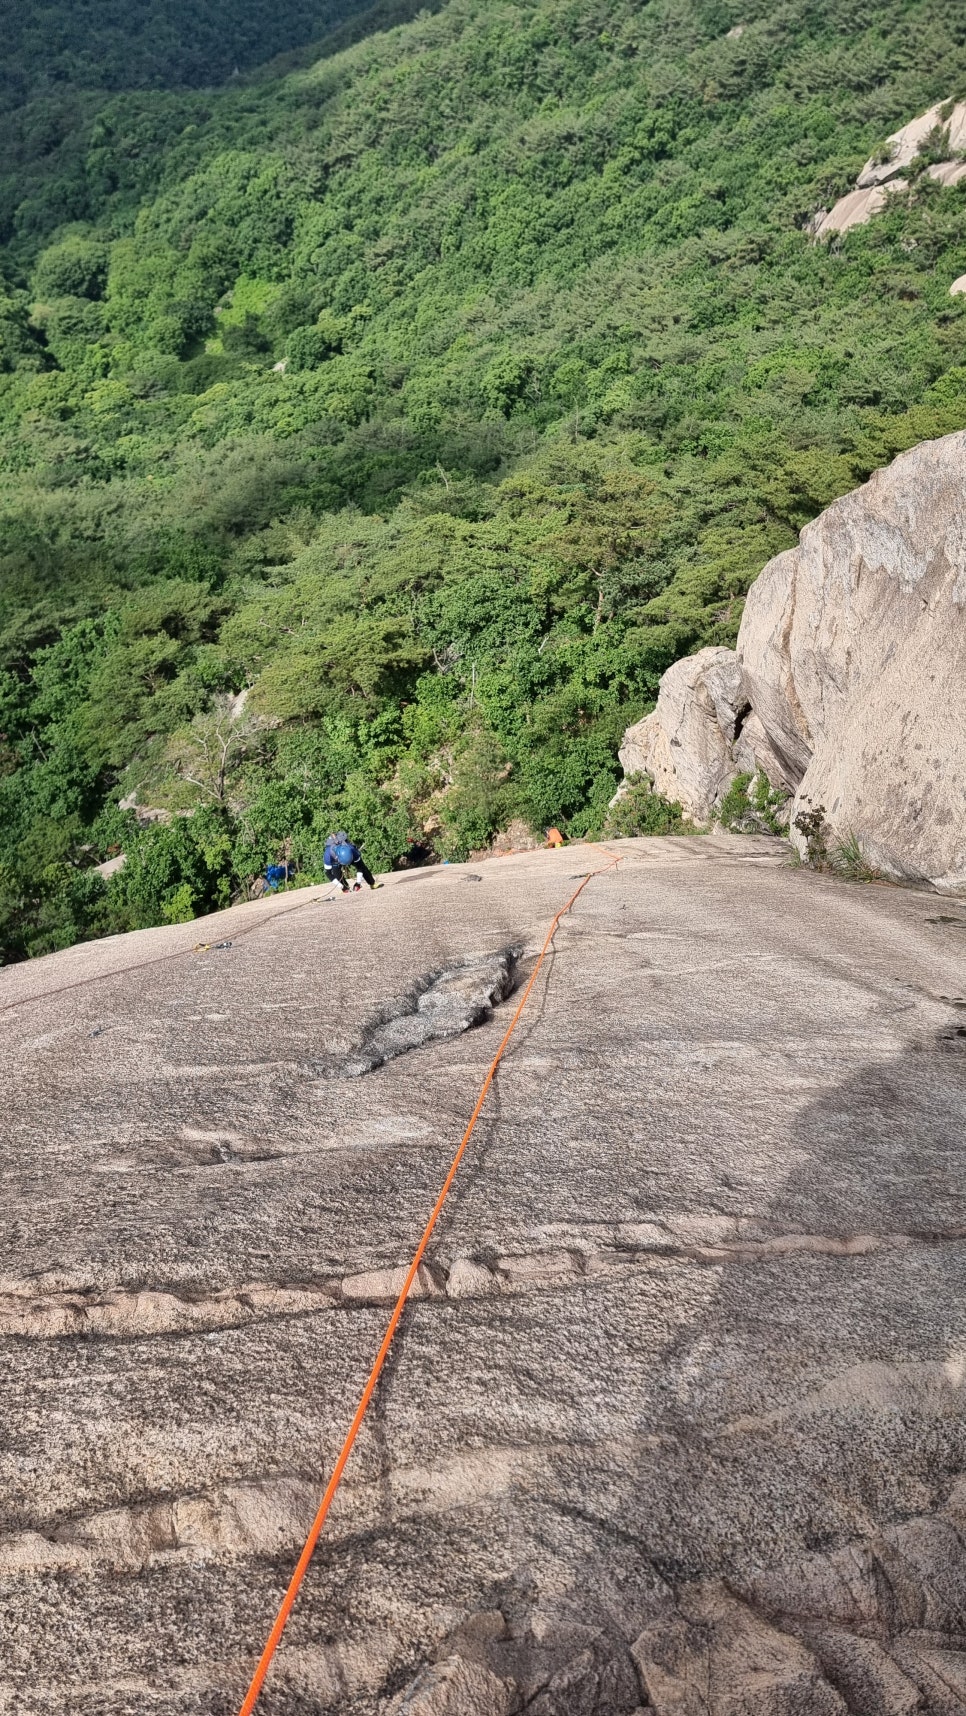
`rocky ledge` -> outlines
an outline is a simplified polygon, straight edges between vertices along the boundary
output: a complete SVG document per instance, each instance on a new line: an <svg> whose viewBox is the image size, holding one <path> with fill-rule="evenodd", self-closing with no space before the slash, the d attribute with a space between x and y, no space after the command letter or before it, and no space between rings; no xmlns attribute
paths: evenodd
<svg viewBox="0 0 966 1716"><path fill-rule="evenodd" d="M622 865L590 883L561 929L427 1258L376 1399L258 1709L263 1716L960 1716L966 1705L966 994L966 911L917 890L860 889L788 864L780 841L722 835L614 843ZM190 924L79 947L2 973L4 1272L0 1287L5 1422L0 1450L0 1710L12 1716L234 1716L364 1381L395 1290L549 918L602 853L587 847L391 877L377 896L299 891Z"/></svg>
<svg viewBox="0 0 966 1716"><path fill-rule="evenodd" d="M960 432L906 452L853 493L837 501L802 531L799 546L771 560L749 590L735 651L708 648L675 664L663 678L656 710L626 733L621 756L626 773L647 772L661 793L680 802L695 822L709 822L737 774L761 770L773 787L788 791L792 835L803 848L802 815L819 816L830 840L854 843L868 865L895 880L926 881L945 893L966 893L966 433Z"/></svg>
<svg viewBox="0 0 966 1716"><path fill-rule="evenodd" d="M864 224L887 207L891 198L909 192L910 180L906 175L919 171L941 187L952 188L966 179L966 103L952 99L936 104L888 137L883 148L864 165L852 188L828 210L818 210L807 228L816 239L831 238ZM961 279L949 289L954 295L963 288Z"/></svg>

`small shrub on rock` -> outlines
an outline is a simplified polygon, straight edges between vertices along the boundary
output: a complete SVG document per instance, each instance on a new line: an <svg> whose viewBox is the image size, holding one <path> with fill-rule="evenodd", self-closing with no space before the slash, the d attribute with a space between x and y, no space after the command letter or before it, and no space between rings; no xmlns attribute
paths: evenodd
<svg viewBox="0 0 966 1716"><path fill-rule="evenodd" d="M883 879L880 872L865 859L858 836L852 830L835 841L826 819L825 806L819 805L799 812L793 825L804 838L806 849L805 860L812 868L830 873L850 881L865 882Z"/></svg>
<svg viewBox="0 0 966 1716"><path fill-rule="evenodd" d="M879 871L867 861L863 854L859 840L853 832L849 832L832 847L829 860L829 867L835 874L852 881L870 881L882 879Z"/></svg>
<svg viewBox="0 0 966 1716"><path fill-rule="evenodd" d="M793 823L794 828L802 835L806 847L805 860L816 869L828 868L830 831L826 821L826 813L824 805L817 805L807 810L801 808Z"/></svg>
<svg viewBox="0 0 966 1716"><path fill-rule="evenodd" d="M700 832L685 817L682 806L676 802L669 801L653 790L649 779L644 773L628 777L626 791L609 809L602 831L603 838L624 838L651 835L680 835Z"/></svg>
<svg viewBox="0 0 966 1716"><path fill-rule="evenodd" d="M772 787L762 770L754 774L742 772L736 776L722 802L719 812L721 826L735 832L785 834L787 829L787 815L788 793Z"/></svg>

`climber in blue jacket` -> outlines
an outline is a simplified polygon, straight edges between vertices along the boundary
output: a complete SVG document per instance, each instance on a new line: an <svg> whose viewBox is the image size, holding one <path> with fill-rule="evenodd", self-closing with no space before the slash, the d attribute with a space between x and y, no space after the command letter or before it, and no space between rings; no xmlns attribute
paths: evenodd
<svg viewBox="0 0 966 1716"><path fill-rule="evenodd" d="M359 846L351 842L344 830L328 836L323 855L323 867L326 880L338 882L342 891L348 893L350 885L344 873L347 868L353 868L372 889L382 885L376 882L362 857ZM360 884L357 880L354 887L358 888Z"/></svg>

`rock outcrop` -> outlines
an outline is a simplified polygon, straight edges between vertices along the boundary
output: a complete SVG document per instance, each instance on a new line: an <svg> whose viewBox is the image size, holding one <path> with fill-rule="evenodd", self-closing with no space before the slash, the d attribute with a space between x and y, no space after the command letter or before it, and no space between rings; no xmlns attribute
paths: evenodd
<svg viewBox="0 0 966 1716"><path fill-rule="evenodd" d="M628 730L619 756L627 777L647 772L662 795L685 806L690 817L701 824L710 820L734 774L733 745L738 714L743 705L740 671L733 651L723 648L707 648L674 664L662 678L656 715Z"/></svg>
<svg viewBox="0 0 966 1716"><path fill-rule="evenodd" d="M890 183L863 188L854 188L837 201L830 211L823 211L812 219L809 230L816 239L840 236L855 227L867 224L872 217L885 209L893 196L905 193L908 188L906 181L899 179Z"/></svg>
<svg viewBox="0 0 966 1716"><path fill-rule="evenodd" d="M856 180L854 188L837 201L831 210L821 210L812 220L809 229L815 238L825 238L843 234L855 226L864 224L886 207L891 197L909 189L905 174L914 166L925 148L938 138L942 143L942 153L949 158L931 161L925 168L927 176L943 186L952 187L966 177L966 102L946 101L935 105L890 136L882 149L866 163Z"/></svg>
<svg viewBox="0 0 966 1716"><path fill-rule="evenodd" d="M698 820L708 820L737 773L756 767L792 794L791 827L802 810L822 808L830 832L841 840L856 837L867 862L892 877L928 881L941 890L966 893L966 433L960 432L907 452L802 530L799 546L771 560L749 591L735 652L709 649L674 665L663 681L656 711L627 734L622 756L651 774L658 789ZM706 681L709 675L728 693L715 699Z"/></svg>
<svg viewBox="0 0 966 1716"><path fill-rule="evenodd" d="M613 843L621 866L591 881L559 932L442 1216L256 1716L936 1716L960 1716L966 1701L966 994L966 911L907 890L858 889L787 865L780 841L718 835ZM0 971L4 1247L0 1297L3 1427L0 1443L0 1710L7 1716L235 1716L386 1326L388 1310L509 1016L506 975L521 983L575 877L608 861L593 846L396 874L379 893L332 900L315 888L239 906L215 919L96 942ZM470 1017L347 1080L364 1045L423 993L429 973L473 977Z"/></svg>
<svg viewBox="0 0 966 1716"><path fill-rule="evenodd" d="M888 137L884 149L866 163L856 181L859 189L888 183L900 172L915 162L930 139L936 136L943 137L944 150L953 162L966 147L966 102L947 101L936 104Z"/></svg>

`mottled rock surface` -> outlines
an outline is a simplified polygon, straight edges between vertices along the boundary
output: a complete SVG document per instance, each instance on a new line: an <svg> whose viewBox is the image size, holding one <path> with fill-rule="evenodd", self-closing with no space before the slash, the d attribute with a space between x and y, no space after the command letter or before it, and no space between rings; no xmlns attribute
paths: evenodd
<svg viewBox="0 0 966 1716"><path fill-rule="evenodd" d="M802 811L822 809L832 842L857 839L868 864L897 879L927 881L943 892L966 893L966 432L915 447L830 507L801 533L799 546L771 560L748 592L735 655L723 650L701 652L668 670L655 713L629 732L661 791L666 791L663 755L673 754L677 797L691 816L704 821L714 804L704 786L711 755L718 798L737 772L761 768L772 785L792 792L791 826ZM704 695L705 658L713 656L715 677L730 689L726 708ZM709 738L707 728L716 718L719 732Z"/></svg>
<svg viewBox="0 0 966 1716"><path fill-rule="evenodd" d="M966 433L919 445L854 492L836 502L802 532L799 547L769 563L749 592L736 649L745 693L796 788L796 807L822 805L833 834L859 836L866 859L889 875L931 881L941 889L966 892Z"/></svg>
<svg viewBox="0 0 966 1716"><path fill-rule="evenodd" d="M966 910L916 891L853 887L787 866L777 841L719 836L613 843L621 868L591 882L562 928L448 1205L259 1709L275 1716L949 1716L966 1709ZM603 849L575 848L482 864L400 874L379 893L329 899L315 889L255 902L214 919L89 945L0 973L4 1091L3 1434L0 1443L0 1710L17 1716L234 1716L379 1341L392 1297L508 1017L500 964L512 947L520 982L553 914ZM494 961L481 1022L346 1079L346 1065L432 973L481 973Z"/></svg>
<svg viewBox="0 0 966 1716"><path fill-rule="evenodd" d="M699 823L709 822L734 774L732 749L738 713L742 706L741 675L733 650L708 647L674 664L662 677L657 707L653 713L627 730L619 756L626 775L648 772L660 794L687 807L688 814Z"/></svg>

